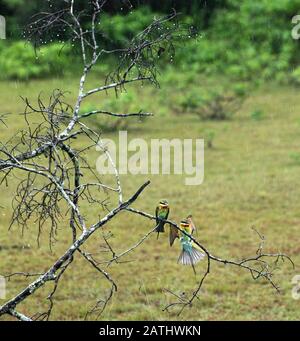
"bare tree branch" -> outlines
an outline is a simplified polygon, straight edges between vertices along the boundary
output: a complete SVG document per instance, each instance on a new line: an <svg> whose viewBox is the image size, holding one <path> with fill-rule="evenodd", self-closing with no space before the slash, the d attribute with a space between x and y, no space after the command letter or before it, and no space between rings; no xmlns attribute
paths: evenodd
<svg viewBox="0 0 300 341"><path fill-rule="evenodd" d="M178 314L179 316L185 308L192 305L192 302L197 298L206 278L210 272L211 264L212 261L219 263L231 265L249 271L249 272L254 280L261 278L265 279L277 292L281 292L279 286L274 282L272 277L279 261L288 260L294 269L294 263L288 255L281 253L264 253L261 244L259 248L260 252L255 256L243 258L242 260L230 260L221 258L213 255L205 246L183 230L175 223L169 220L160 219L179 230L182 234L186 235L203 250L207 257L207 264L206 269L192 295L188 298L182 298L177 302L172 303L166 306L164 310L168 311L171 307L180 306ZM152 220L156 220L157 218L150 214L129 207L127 210ZM274 259L273 263L267 260L271 260ZM261 238L263 237L255 230Z"/></svg>

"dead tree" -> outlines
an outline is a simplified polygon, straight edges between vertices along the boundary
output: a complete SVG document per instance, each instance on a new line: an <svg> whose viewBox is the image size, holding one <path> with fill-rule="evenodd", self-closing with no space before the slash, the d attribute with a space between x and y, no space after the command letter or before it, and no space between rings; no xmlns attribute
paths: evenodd
<svg viewBox="0 0 300 341"><path fill-rule="evenodd" d="M89 0L85 13L76 10L76 0L65 0L66 7L57 11L53 7L52 12L40 13L35 17L27 32L30 39L38 42L54 28L60 27L63 31L68 33L71 41L79 45L83 64L77 99L73 104L67 103L63 90L54 90L47 103L40 95L35 105L27 98L23 98L25 104L24 117L24 128L7 141L1 141L0 158L1 185L8 187L15 172L22 176L13 199L13 212L11 224L18 224L23 230L33 218L38 222L38 241L45 226L50 226L50 248L55 241L61 216L67 215L72 241L61 256L43 272L27 273L21 271L3 275L7 278L22 276L35 279L21 291L0 307L0 316L7 314L24 321L49 319L54 305L54 299L60 280L73 261L75 252L79 254L110 283L111 288L108 297L97 301L95 305L87 314L94 313L101 314L117 289L117 285L107 270L107 266L123 257L137 248L154 232L155 228L151 230L140 240L118 255L109 244L109 235L102 234L104 241L111 255L111 260L103 262L96 260L94 256L83 249L84 244L98 231L121 212L126 211L151 219L156 219L152 215L132 208L132 204L140 197L150 182L146 182L125 200L117 167L102 142L101 136L84 122L87 117L95 115L109 115L126 119L135 116L148 116L153 114L147 112L127 113L117 113L100 110L82 113L81 106L91 95L112 90L119 92L132 83L145 82L157 84L156 67L161 51L174 52L174 45L178 39L184 39L186 28L182 29L178 23L176 11L165 17L156 18L147 28L132 39L126 48L108 50L101 47L102 32L98 29L106 0ZM207 269L197 288L189 299L176 298L180 300L164 309L177 305L181 307L180 312L197 298L206 277L210 271L210 261L236 266L249 271L254 279L263 277L278 290L272 279L273 268L267 260L271 258L277 261L290 257L283 254L264 254L261 248L256 255L240 261L232 261L213 256L205 246L191 237L207 255ZM100 58L108 54L118 55L120 63L116 70L108 75L104 84L92 89L86 89L86 79ZM107 185L93 169L85 155L96 146L101 146L115 172L115 186ZM48 282L53 283L52 289L48 295L49 307L46 312L36 312L31 316L25 316L17 307ZM104 208L106 213L91 224L86 224L88 212L82 212L81 204L82 200L88 200L89 204ZM112 208L108 207L102 193L118 196L118 204ZM90 17L90 25L86 29L81 23L82 16ZM81 149L74 148L74 141L82 140ZM0 123L5 130L5 117L0 116ZM181 230L173 221L166 222ZM94 181L83 180L93 177Z"/></svg>

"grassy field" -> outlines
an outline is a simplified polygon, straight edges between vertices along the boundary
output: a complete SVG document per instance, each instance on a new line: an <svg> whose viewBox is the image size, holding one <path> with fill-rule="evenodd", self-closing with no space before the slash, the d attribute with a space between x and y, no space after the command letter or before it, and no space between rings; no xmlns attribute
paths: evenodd
<svg viewBox="0 0 300 341"><path fill-rule="evenodd" d="M148 179L152 181L151 185L133 206L153 213L160 198L168 198L171 206L170 219L178 221L191 212L198 227L198 238L214 255L235 259L255 254L258 244L257 237L250 228L254 226L267 237L266 250L272 252L280 251L289 254L296 263L294 271L286 262L278 271L275 280L282 289L282 294L278 294L264 281L253 281L250 274L240 269L214 264L201 294L201 298L179 316L176 311L168 313L161 311L172 299L164 289L191 294L205 268L205 263L197 265L196 279L191 269L176 264L180 249L178 243L170 250L166 233L157 242L155 234L125 259L132 262L111 265L108 269L118 285L118 291L101 317L106 320L293 320L300 318L300 302L291 298L292 277L300 272L298 265L300 261L299 231L300 227L299 175L300 169L300 101L297 89L293 88L265 85L251 94L239 112L229 121L201 121L195 116L184 114L174 115L171 103L176 97L183 95L179 82L159 90L147 87L130 89L129 94L146 110L152 110L156 115L142 123L134 119L129 126L128 138L141 137L148 141L152 138L206 138L212 131L214 135L213 148L205 148L205 178L202 186L185 186L182 175L160 176L130 175L122 178L125 197L132 195L137 187ZM57 242L51 254L49 250L47 234L43 235L41 246L37 247L35 226L26 230L23 237L16 225L8 232L11 211L10 198L15 188L3 186L1 194L0 249L0 273L5 274L13 271L43 271L62 253L70 242L70 232L66 222L62 221ZM77 254L75 260L61 282L56 296L52 319L67 320L83 319L87 310L94 304L97 299L107 293L108 284ZM76 78L41 81L0 83L0 112L22 112L23 104L18 95L27 96L33 99L41 90L46 94L56 87L70 90L70 99L76 97ZM133 244L152 227L152 222L123 212L104 229L115 234L111 244L119 253ZM51 285L40 290L18 309L29 315L37 311L43 311L47 305L46 297ZM19 115L10 115L6 122L10 129L1 127L1 141L5 140L17 129L22 127L23 121ZM8 297L15 295L30 279L15 277L8 283ZM101 241L100 231L88 244L86 249L91 252L98 252ZM100 214L95 208L91 209L85 204L86 213L92 218ZM105 97L91 98L91 105L101 105ZM95 165L98 151L90 151L90 162ZM199 79L193 86L204 87L210 82ZM250 113L259 109L265 114L259 119ZM109 133L104 137L115 138L115 134ZM91 83L96 85L97 79L92 78ZM134 105L130 102L129 107L133 109ZM18 182L12 178L12 184Z"/></svg>

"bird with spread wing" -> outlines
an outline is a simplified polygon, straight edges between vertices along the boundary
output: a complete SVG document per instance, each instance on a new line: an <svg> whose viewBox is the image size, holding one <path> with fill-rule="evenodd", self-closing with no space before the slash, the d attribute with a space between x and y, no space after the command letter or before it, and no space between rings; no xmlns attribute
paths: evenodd
<svg viewBox="0 0 300 341"><path fill-rule="evenodd" d="M196 230L196 228L193 222L191 214L186 219L182 220L180 224L180 229L186 233L182 232L175 227L170 225L170 246L172 246L176 238L179 238L182 249L181 253L178 259L178 263L185 265L191 265L195 273L194 265L203 259L205 255L201 252L201 248L195 243L193 241L190 237Z"/></svg>

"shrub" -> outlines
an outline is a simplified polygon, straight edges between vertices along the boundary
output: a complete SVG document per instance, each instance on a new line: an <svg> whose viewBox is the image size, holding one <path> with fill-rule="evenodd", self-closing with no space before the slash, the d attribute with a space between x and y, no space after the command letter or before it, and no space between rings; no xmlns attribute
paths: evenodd
<svg viewBox="0 0 300 341"><path fill-rule="evenodd" d="M300 86L300 66L296 68L291 72L290 79L291 83L297 86Z"/></svg>
<svg viewBox="0 0 300 341"><path fill-rule="evenodd" d="M217 9L212 17L208 28L198 40L187 42L183 49L177 54L177 60L184 64L185 70L193 69L197 72L209 74L221 74L236 79L256 81L273 80L283 81L292 70L299 65L299 59L300 53L299 44L291 38L291 32L292 24L288 23L298 10L297 5L298 1L266 0L227 0L227 7Z"/></svg>
<svg viewBox="0 0 300 341"><path fill-rule="evenodd" d="M214 143L215 136L215 132L211 130L207 131L205 139L206 140L207 148L212 149L214 146L213 141Z"/></svg>
<svg viewBox="0 0 300 341"><path fill-rule="evenodd" d="M260 109L255 109L257 110L252 111L250 115L250 117L254 120L258 121L263 119L265 116L265 115L264 111Z"/></svg>
<svg viewBox="0 0 300 341"><path fill-rule="evenodd" d="M241 86L236 86L230 91L216 91L218 90L210 91L206 95L201 95L198 91L194 90L190 92L180 101L179 105L180 111L188 112L196 114L200 118L204 120L225 120L231 118L233 114L239 110L245 99L246 95L246 90Z"/></svg>
<svg viewBox="0 0 300 341"><path fill-rule="evenodd" d="M70 69L70 53L69 55L70 47L67 45L63 46L62 44L55 43L42 47L39 51L35 51L31 44L20 41L19 42L7 43L1 43L0 65L0 77L3 79L10 79L27 80L31 78L40 78L49 76L62 75L65 69Z"/></svg>
<svg viewBox="0 0 300 341"><path fill-rule="evenodd" d="M128 41L132 39L135 35L143 30L152 22L154 14L148 7L140 7L140 8L125 15L117 14L113 16L109 15L105 15L103 16L99 25L108 46L112 46L122 47L126 46Z"/></svg>

